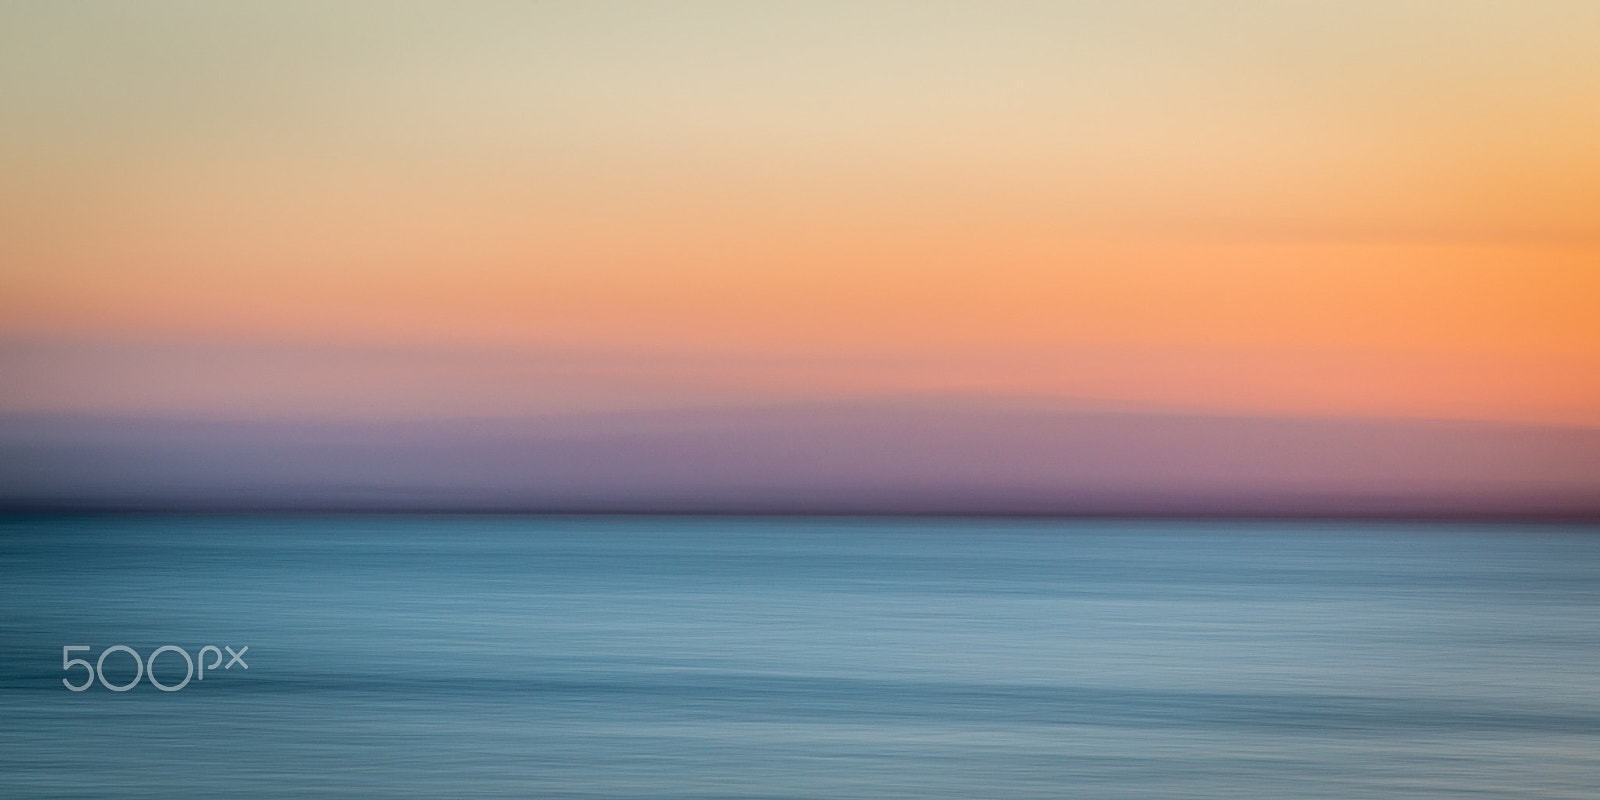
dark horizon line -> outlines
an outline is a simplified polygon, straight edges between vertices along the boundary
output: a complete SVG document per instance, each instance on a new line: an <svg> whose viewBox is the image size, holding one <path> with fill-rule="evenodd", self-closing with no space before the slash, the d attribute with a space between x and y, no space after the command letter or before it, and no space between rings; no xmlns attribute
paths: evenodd
<svg viewBox="0 0 1600 800"><path fill-rule="evenodd" d="M935 519L971 519L1153 521L1193 521L1376 522L1534 524L1600 524L1600 509L1535 511L1521 510L1314 511L1258 510L1117 510L1041 511L988 509L954 510L918 510L914 508L861 509L814 507L729 508L724 506L607 508L591 506L392 506L193 503L129 504L107 503L0 503L0 516L419 516L617 517L653 517Z"/></svg>
<svg viewBox="0 0 1600 800"><path fill-rule="evenodd" d="M562 514L1230 519L1387 519L1600 521L1600 431L1386 421L1292 420L1165 415L1126 415L978 406L899 404L717 412L667 412L628 419L606 417L579 425L563 420L388 427L89 420L31 423L0 415L0 512Z"/></svg>

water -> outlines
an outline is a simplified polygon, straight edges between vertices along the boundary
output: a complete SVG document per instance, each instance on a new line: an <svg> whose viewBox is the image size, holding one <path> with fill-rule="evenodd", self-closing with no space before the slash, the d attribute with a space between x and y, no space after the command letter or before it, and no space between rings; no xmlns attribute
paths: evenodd
<svg viewBox="0 0 1600 800"><path fill-rule="evenodd" d="M1600 530L1593 527L1336 524L674 518L106 516L0 519L0 795L9 798L957 798L1592 798L1600 776ZM128 692L66 690L86 673L61 670L63 645L89 645L88 659L119 643L147 656L161 645L248 647L243 662L167 694L142 681ZM156 660L156 676L170 686L184 679L184 659L171 651ZM113 685L134 678L132 657L114 652L103 664Z"/></svg>

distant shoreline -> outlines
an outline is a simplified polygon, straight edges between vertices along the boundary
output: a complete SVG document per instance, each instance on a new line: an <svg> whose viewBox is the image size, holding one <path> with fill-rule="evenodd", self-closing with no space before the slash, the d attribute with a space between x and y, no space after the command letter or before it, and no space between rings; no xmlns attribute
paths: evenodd
<svg viewBox="0 0 1600 800"><path fill-rule="evenodd" d="M17 504L0 505L0 517L47 516L339 516L410 517L433 516L631 518L635 517L788 519L799 518L838 519L1018 520L1196 522L1315 522L1545 524L1600 525L1600 509L1583 511L1389 512L1290 512L1278 511L1054 512L1012 512L997 510L943 511L934 512L914 510L739 509L693 508L641 509L478 507L470 508L426 507L364 507L173 505Z"/></svg>
<svg viewBox="0 0 1600 800"><path fill-rule="evenodd" d="M0 512L572 514L661 515L1015 517L1206 519L1600 520L1600 429L1389 419L1281 418L1087 412L953 401L868 402L499 420L367 421L232 421L0 415Z"/></svg>

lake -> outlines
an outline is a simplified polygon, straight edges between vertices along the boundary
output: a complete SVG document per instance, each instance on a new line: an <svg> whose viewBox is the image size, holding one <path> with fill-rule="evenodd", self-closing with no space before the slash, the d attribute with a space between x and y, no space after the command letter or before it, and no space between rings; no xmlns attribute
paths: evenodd
<svg viewBox="0 0 1600 800"><path fill-rule="evenodd" d="M1592 798L1600 777L1600 528L1592 526L1399 523L677 517L48 515L0 517L0 795L9 798L962 798ZM195 658L208 669L183 684Z"/></svg>

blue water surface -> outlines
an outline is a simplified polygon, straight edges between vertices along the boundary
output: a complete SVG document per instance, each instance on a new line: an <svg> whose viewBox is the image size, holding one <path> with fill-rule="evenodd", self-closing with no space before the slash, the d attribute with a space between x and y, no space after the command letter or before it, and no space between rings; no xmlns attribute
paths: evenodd
<svg viewBox="0 0 1600 800"><path fill-rule="evenodd" d="M1081 798L1594 798L1600 783L1600 530L1596 526L769 518L433 516L143 516L14 516L0 519L0 797L13 798ZM160 646L247 648L240 663L165 693L143 679L129 691L69 691L87 672L61 669L65 645L92 662L114 644L148 656ZM114 651L103 663L106 682L123 686L136 675L132 656ZM185 679L184 657L168 650L153 667L166 686Z"/></svg>

